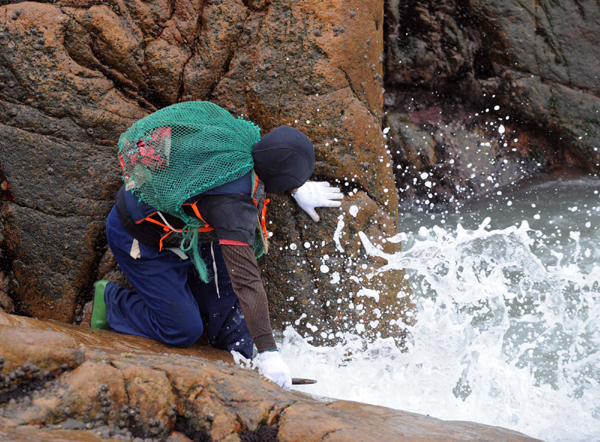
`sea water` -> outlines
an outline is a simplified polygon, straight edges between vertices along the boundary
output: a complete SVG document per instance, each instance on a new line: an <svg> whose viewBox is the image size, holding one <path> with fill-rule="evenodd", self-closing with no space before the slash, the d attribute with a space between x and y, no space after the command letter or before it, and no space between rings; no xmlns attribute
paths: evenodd
<svg viewBox="0 0 600 442"><path fill-rule="evenodd" d="M294 387L301 391L327 397L364 402L427 415L447 420L466 420L513 429L547 441L600 441L600 180L591 176L568 180L556 179L494 194L450 213L401 215L398 235L387 240L402 242L403 251L389 256L371 246L364 235L365 253L375 254L388 261L380 272L406 268L417 308L415 325L407 326L411 337L406 349L398 349L390 338L368 343L357 334L346 334L344 342L332 347L314 347L302 337L303 331L287 328L281 346L282 357L292 368L293 376L319 379L316 385Z"/></svg>

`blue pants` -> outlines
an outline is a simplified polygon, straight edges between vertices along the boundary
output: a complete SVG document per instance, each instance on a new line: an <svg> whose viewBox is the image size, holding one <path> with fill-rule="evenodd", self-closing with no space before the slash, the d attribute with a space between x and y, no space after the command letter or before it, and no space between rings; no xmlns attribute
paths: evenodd
<svg viewBox="0 0 600 442"><path fill-rule="evenodd" d="M253 352L253 342L231 283L220 248L217 243L202 244L200 250L209 270L216 268L216 274L208 284L199 280L193 263L172 251L149 246L139 243L139 251L134 245L134 238L123 228L114 206L107 220L107 235L109 246L118 261L121 270L127 277L135 290L129 290L112 283L107 284L105 295L108 324L117 332L147 337L173 346L184 347L192 345L202 334L205 327L211 343L214 347L225 350L235 350L250 358Z"/></svg>

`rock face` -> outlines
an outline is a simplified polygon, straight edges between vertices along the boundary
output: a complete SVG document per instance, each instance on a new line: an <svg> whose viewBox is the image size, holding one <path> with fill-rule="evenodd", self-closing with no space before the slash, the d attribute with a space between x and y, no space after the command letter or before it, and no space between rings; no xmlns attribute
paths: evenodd
<svg viewBox="0 0 600 442"><path fill-rule="evenodd" d="M102 3L79 0L60 0L53 2L1 2L0 21L0 306L22 314L71 322L79 317L106 250L104 221L120 183L115 155L118 136L134 121L162 107L184 100L210 100L255 122L266 132L282 123L300 128L314 141L318 161L315 176L341 186L348 195L341 210L322 210L322 222L315 224L287 197L276 197L271 205L272 254L261 262L277 327L297 322L298 329L320 342L359 325L367 336L401 336L401 330L387 326L411 306L402 272L377 274L378 263L365 256L358 233L366 232L369 239L390 253L398 246L384 240L395 233L398 202L436 210L565 164L596 172L600 166L599 6L595 1L503 0L391 0L381 1L186 0L147 2L139 0L112 0ZM390 128L385 140L381 125Z"/></svg>
<svg viewBox="0 0 600 442"><path fill-rule="evenodd" d="M550 0L440 0L389 0L386 11L386 67L385 76L386 126L390 127L388 141L398 167L396 171L401 198L407 205L411 202L427 209L452 204L560 166L578 166L593 172L600 170L600 45L600 6L594 1Z"/></svg>
<svg viewBox="0 0 600 442"><path fill-rule="evenodd" d="M0 268L8 279L8 291L18 313L70 322L79 316L82 303L87 300L105 250L104 221L120 183L116 152L117 137L134 121L166 105L188 100L210 100L257 123L265 132L283 123L301 129L314 141L318 163L315 176L339 185L349 196L341 210L323 211L321 224L313 224L288 197L274 198L270 228L274 232L272 254L261 263L276 323L280 328L302 316L299 325L317 339L328 338L358 322L372 334L399 334L382 326L391 318L397 319L410 304L401 271L368 281L376 265L361 253L357 232L364 231L378 245L392 251L395 246L382 240L394 235L398 201L390 159L381 130L383 55L383 2L379 0L322 2L318 0L295 2L268 0L157 1L113 0L103 3L73 0L40 3L3 2L0 11L0 197L2 203L0 238ZM367 287L378 292L379 304L364 296L364 313L343 311ZM320 272L326 263L329 274Z"/></svg>
<svg viewBox="0 0 600 442"><path fill-rule="evenodd" d="M342 441L346 442L372 440L383 441L532 441L537 440L509 430L466 422L446 422L426 416L357 403L314 398L298 392L287 392L253 372L228 363L231 359L230 354L201 347L186 349L181 353L146 339L9 315L0 313L0 438L9 441L72 441L129 440L206 441Z"/></svg>

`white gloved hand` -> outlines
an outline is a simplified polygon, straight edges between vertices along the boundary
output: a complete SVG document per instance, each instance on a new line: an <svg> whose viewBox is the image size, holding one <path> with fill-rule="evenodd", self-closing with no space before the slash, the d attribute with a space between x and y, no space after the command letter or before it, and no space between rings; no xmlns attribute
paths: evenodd
<svg viewBox="0 0 600 442"><path fill-rule="evenodd" d="M287 390L290 390L292 384L291 371L282 359L278 351L264 351L258 355L260 363L259 371L264 376L277 384L281 387Z"/></svg>
<svg viewBox="0 0 600 442"><path fill-rule="evenodd" d="M340 207L343 195L338 187L330 187L329 182L319 182L307 181L304 185L297 189L293 196L300 207L311 216L314 221L318 222L320 218L315 210L315 207Z"/></svg>

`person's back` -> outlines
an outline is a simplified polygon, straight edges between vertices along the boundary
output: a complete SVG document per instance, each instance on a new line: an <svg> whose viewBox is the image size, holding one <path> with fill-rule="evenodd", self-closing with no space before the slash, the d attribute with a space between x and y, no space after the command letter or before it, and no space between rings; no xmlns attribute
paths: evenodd
<svg viewBox="0 0 600 442"><path fill-rule="evenodd" d="M291 381L290 371L279 357L270 324L267 299L255 253L261 249L257 233L266 238L264 193L296 192L295 197L301 207L318 221L314 207L338 207L342 194L325 183L306 182L313 172L315 161L312 142L298 130L283 125L260 138L260 130L252 123L236 118L212 103L195 102L170 106L137 122L120 137L119 159L125 183L118 193L116 203L107 220L107 236L110 248L134 290L129 290L107 281L97 282L91 326L98 328L110 328L118 332L144 336L177 346L190 346L206 330L212 345L218 348L238 351L247 357L252 357L254 344L258 350L263 374L288 389ZM198 115L187 115L195 109L205 116L206 125ZM209 242L202 242L208 232L213 232ZM177 231L182 239L171 242Z"/></svg>

